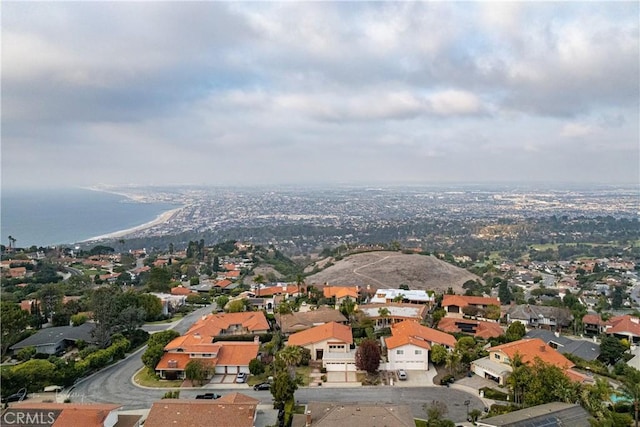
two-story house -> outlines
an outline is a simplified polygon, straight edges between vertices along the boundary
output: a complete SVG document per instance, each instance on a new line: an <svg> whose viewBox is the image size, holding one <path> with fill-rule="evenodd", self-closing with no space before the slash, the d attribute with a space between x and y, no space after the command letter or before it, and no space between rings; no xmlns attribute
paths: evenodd
<svg viewBox="0 0 640 427"><path fill-rule="evenodd" d="M423 304L388 303L384 304L370 304L358 306L358 310L375 322L375 328L378 329L389 327L393 324L407 320L412 320L417 322L421 322L425 319L428 312L428 306Z"/></svg>
<svg viewBox="0 0 640 427"><path fill-rule="evenodd" d="M335 322L332 322L313 327L309 329L292 334L288 339L287 345L307 348L310 352L313 360L322 360L323 367L330 371L355 371L355 349L352 348L353 340L351 327Z"/></svg>
<svg viewBox="0 0 640 427"><path fill-rule="evenodd" d="M628 315L615 316L606 321L602 320L599 315L588 314L583 317L583 322L585 334L590 335L595 335L602 333L622 339L623 338L627 339L630 343L640 343L640 318Z"/></svg>
<svg viewBox="0 0 640 427"><path fill-rule="evenodd" d="M542 328L555 330L565 328L571 324L573 317L570 310L564 307L540 306L527 304L511 305L506 313L507 321L510 324L517 321L523 323L526 327L533 328Z"/></svg>
<svg viewBox="0 0 640 427"><path fill-rule="evenodd" d="M387 369L392 370L402 369L427 371L429 364L429 352L433 344L439 344L448 349L454 348L456 344L456 339L451 335L419 324L418 322L410 320L406 320L398 323L393 324L391 328L392 336L384 338L385 345L387 349L387 356L388 360Z"/></svg>
<svg viewBox="0 0 640 427"><path fill-rule="evenodd" d="M479 310L486 310L488 306L492 305L500 307L500 302L498 298L459 295L444 295L443 297L442 306L446 312L446 317L463 317L465 307L474 307Z"/></svg>

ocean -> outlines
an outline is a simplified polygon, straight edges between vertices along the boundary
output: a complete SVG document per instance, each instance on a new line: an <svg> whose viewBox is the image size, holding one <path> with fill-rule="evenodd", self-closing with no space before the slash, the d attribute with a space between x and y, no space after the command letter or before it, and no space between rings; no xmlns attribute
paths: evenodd
<svg viewBox="0 0 640 427"><path fill-rule="evenodd" d="M164 203L137 203L123 196L109 193L75 188L71 189L42 191L36 190L20 191L3 189L0 199L0 242L5 245L9 244L8 236L15 238L17 247L44 246L75 243L97 236L130 228L152 221L160 214L177 206Z"/></svg>

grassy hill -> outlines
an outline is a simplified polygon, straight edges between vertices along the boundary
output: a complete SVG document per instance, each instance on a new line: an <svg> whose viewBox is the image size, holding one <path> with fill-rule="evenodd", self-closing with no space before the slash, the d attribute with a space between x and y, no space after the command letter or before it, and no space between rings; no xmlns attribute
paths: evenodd
<svg viewBox="0 0 640 427"><path fill-rule="evenodd" d="M402 284L408 285L410 289L434 290L443 294L450 286L457 293L463 293L462 284L469 280L476 280L477 276L461 268L451 265L432 256L385 251L355 254L348 256L325 269L306 278L305 283L310 284L323 284L327 282L333 285L358 285L365 288L369 285L372 289L387 288L397 288Z"/></svg>

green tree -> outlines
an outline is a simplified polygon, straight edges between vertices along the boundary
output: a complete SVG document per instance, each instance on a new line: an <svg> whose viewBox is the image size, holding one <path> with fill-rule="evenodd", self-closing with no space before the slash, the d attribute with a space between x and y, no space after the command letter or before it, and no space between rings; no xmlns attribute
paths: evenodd
<svg viewBox="0 0 640 427"><path fill-rule="evenodd" d="M599 358L606 363L614 365L623 355L626 350L626 348L619 339L614 336L603 335L601 338L600 349L600 354Z"/></svg>
<svg viewBox="0 0 640 427"><path fill-rule="evenodd" d="M225 295L220 295L222 296L217 297L215 301L216 303L217 308L221 309L225 309L224 308L229 301L229 297Z"/></svg>
<svg viewBox="0 0 640 427"><path fill-rule="evenodd" d="M28 325L31 317L29 313L21 309L19 305L3 300L0 305L1 345L3 356L9 347L19 341L22 333Z"/></svg>
<svg viewBox="0 0 640 427"><path fill-rule="evenodd" d="M56 366L47 360L33 359L20 364L12 368L13 375L18 378L21 383L26 387L29 392L41 391L46 385L50 385L56 374Z"/></svg>
<svg viewBox="0 0 640 427"><path fill-rule="evenodd" d="M41 303L41 308L44 315L47 319L50 319L53 313L60 311L62 307L63 294L62 289L59 285L51 284L44 285L38 292L37 295Z"/></svg>
<svg viewBox="0 0 640 427"><path fill-rule="evenodd" d="M349 297L346 297L343 301L340 306L340 312L348 319L352 319L352 317L355 311L356 303L356 302Z"/></svg>
<svg viewBox="0 0 640 427"><path fill-rule="evenodd" d="M203 385L205 381L209 378L211 371L210 367L204 360L200 359L191 359L187 364L185 368L185 377L193 383L197 382L199 385Z"/></svg>
<svg viewBox="0 0 640 427"><path fill-rule="evenodd" d="M491 320L497 320L500 318L501 314L500 307L496 305L488 305L486 309L485 310L484 317Z"/></svg>
<svg viewBox="0 0 640 427"><path fill-rule="evenodd" d="M112 334L118 329L118 318L121 308L118 303L117 299L121 291L117 288L102 287L93 291L91 296L89 305L93 313L93 318L96 324L93 334L96 340L102 348L106 347Z"/></svg>
<svg viewBox="0 0 640 427"><path fill-rule="evenodd" d="M634 368L630 367L627 367L620 390L632 403L634 410L635 427L638 427L639 419L640 393L640 372Z"/></svg>
<svg viewBox="0 0 640 427"><path fill-rule="evenodd" d="M36 353L36 348L33 346L29 346L19 350L16 354L16 359L20 360L21 361L26 361L32 358Z"/></svg>
<svg viewBox="0 0 640 427"><path fill-rule="evenodd" d="M356 367L361 370L363 370L370 374L376 373L379 369L381 352L377 341L370 339L364 339L357 348L355 356Z"/></svg>
<svg viewBox="0 0 640 427"><path fill-rule="evenodd" d="M152 267L149 272L148 277L146 284L149 291L158 292L169 292L171 287L170 285L171 279L171 275L170 271L166 268L156 267Z"/></svg>
<svg viewBox="0 0 640 427"><path fill-rule="evenodd" d="M523 323L516 321L511 324L507 329L505 334L506 338L509 342L517 341L521 339L526 333L526 329Z"/></svg>
<svg viewBox="0 0 640 427"><path fill-rule="evenodd" d="M147 349L141 358L143 363L148 369L150 372L154 372L156 367L160 361L164 354L164 347L174 339L180 336L179 333L173 330L165 330L167 331L158 332L151 335L148 340L147 345L148 345Z"/></svg>
<svg viewBox="0 0 640 427"><path fill-rule="evenodd" d="M154 295L148 294L141 294L138 298L138 306L144 311L145 315L144 319L147 321L152 321L157 319L161 317L163 309L162 303L160 299Z"/></svg>
<svg viewBox="0 0 640 427"><path fill-rule="evenodd" d="M241 299L237 299L228 303L226 311L229 313L233 313L246 311L245 310L245 302Z"/></svg>
<svg viewBox="0 0 640 427"><path fill-rule="evenodd" d="M446 361L447 355L447 351L445 347L441 345L438 344L434 344L431 349L431 360L434 364L439 365L440 365Z"/></svg>
<svg viewBox="0 0 640 427"><path fill-rule="evenodd" d="M459 370L461 361L461 357L460 353L456 350L447 353L446 361L446 368L449 369L450 374L453 375Z"/></svg>
<svg viewBox="0 0 640 427"><path fill-rule="evenodd" d="M439 401L433 401L432 403L423 405L423 409L424 409L427 415L426 427L453 427L456 425L453 422L444 418L448 411L447 405L443 402Z"/></svg>
<svg viewBox="0 0 640 427"><path fill-rule="evenodd" d="M249 363L249 370L251 374L255 376L264 373L265 369L264 363L260 360L256 358L253 358Z"/></svg>
<svg viewBox="0 0 640 427"><path fill-rule="evenodd" d="M435 327L437 326L440 320L446 316L446 311L442 308L437 308L432 314L432 326Z"/></svg>
<svg viewBox="0 0 640 427"><path fill-rule="evenodd" d="M133 306L128 306L119 313L118 323L122 326L121 330L122 330L126 333L132 333L136 329L141 326L144 322L146 314L145 309Z"/></svg>
<svg viewBox="0 0 640 427"><path fill-rule="evenodd" d="M70 320L72 324L72 326L79 326L83 324L88 320L86 315L82 314L76 314L71 316Z"/></svg>
<svg viewBox="0 0 640 427"><path fill-rule="evenodd" d="M286 402L293 400L295 392L298 387L298 383L297 379L292 379L287 372L281 371L274 376L274 379L270 390L273 397L274 403L276 406L281 407Z"/></svg>
<svg viewBox="0 0 640 427"><path fill-rule="evenodd" d="M286 367L289 374L292 379L295 378L295 367L301 362L302 358L302 354L301 347L297 346L287 346L276 354L276 358L282 362Z"/></svg>

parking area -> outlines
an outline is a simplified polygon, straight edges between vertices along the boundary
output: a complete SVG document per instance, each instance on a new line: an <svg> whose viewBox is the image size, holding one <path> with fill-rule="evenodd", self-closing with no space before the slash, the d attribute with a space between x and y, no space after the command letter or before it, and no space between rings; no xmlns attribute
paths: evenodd
<svg viewBox="0 0 640 427"><path fill-rule="evenodd" d="M433 386L433 379L437 373L434 368L433 370L432 368L427 371L406 370L406 380L399 380L398 375L396 371L390 372L390 378L394 381L391 383L395 386L402 387L422 387Z"/></svg>

